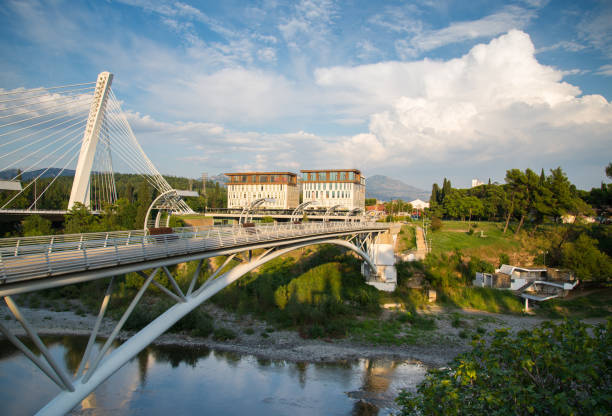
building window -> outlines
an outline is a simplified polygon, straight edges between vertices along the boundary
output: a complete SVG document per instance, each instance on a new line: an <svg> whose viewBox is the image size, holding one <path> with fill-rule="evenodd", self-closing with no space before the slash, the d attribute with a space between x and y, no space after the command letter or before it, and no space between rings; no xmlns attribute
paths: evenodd
<svg viewBox="0 0 612 416"><path fill-rule="evenodd" d="M319 180L321 181L325 181L326 179L326 172L319 172L318 177L319 175Z"/></svg>
<svg viewBox="0 0 612 416"><path fill-rule="evenodd" d="M330 172L330 180L334 181L337 180L338 180L338 172Z"/></svg>
<svg viewBox="0 0 612 416"><path fill-rule="evenodd" d="M341 172L340 175L340 180L346 180L346 172Z"/></svg>
<svg viewBox="0 0 612 416"><path fill-rule="evenodd" d="M355 173L353 172L349 172L349 180L351 180L351 181L355 179Z"/></svg>
<svg viewBox="0 0 612 416"><path fill-rule="evenodd" d="M308 179L308 173L304 173L306 172L302 173L302 179L305 181L309 180Z"/></svg>

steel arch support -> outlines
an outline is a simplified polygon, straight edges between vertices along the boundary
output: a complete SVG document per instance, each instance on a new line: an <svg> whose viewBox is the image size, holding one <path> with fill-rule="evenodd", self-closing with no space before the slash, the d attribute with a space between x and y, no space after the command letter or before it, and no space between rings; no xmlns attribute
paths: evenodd
<svg viewBox="0 0 612 416"><path fill-rule="evenodd" d="M177 303L125 342L100 362L93 373L84 382L85 377L80 377L73 382L74 391L62 391L51 401L36 414L39 415L62 415L67 413L86 397L97 387L182 318L208 299L252 270L273 259L296 249L315 244L334 244L345 247L357 253L376 271L376 266L365 252L353 244L341 239L320 240L297 243L272 251L249 262L240 264L213 280L209 280L191 295L186 297L185 303Z"/></svg>

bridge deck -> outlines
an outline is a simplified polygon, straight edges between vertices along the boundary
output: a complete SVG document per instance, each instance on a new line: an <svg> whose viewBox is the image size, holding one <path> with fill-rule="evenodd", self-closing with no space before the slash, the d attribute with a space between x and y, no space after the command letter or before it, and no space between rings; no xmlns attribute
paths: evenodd
<svg viewBox="0 0 612 416"><path fill-rule="evenodd" d="M362 231L386 230L386 225L378 223L310 223L306 224L273 224L247 228L237 227L213 227L205 229L187 228L176 229L174 234L146 235L141 231L123 231L119 232L21 238L0 239L0 289L7 284L33 279L46 278L64 274L93 270L174 257L190 254L200 254L225 248L239 248L266 242L270 243L295 240L309 236L313 237L337 235Z"/></svg>

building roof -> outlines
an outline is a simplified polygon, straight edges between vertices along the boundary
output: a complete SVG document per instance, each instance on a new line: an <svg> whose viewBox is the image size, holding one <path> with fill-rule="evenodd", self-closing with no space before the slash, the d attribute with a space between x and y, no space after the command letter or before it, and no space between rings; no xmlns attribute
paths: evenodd
<svg viewBox="0 0 612 416"><path fill-rule="evenodd" d="M524 267L514 266L504 264L500 267L499 272L510 275L516 270L526 272L545 272L548 270L545 268L528 268Z"/></svg>
<svg viewBox="0 0 612 416"><path fill-rule="evenodd" d="M286 175L297 176L297 174L290 172L237 172L233 173L225 173L225 175L230 176L235 176L254 175Z"/></svg>
<svg viewBox="0 0 612 416"><path fill-rule="evenodd" d="M305 173L324 172L354 172L358 174L361 174L360 170L356 169L323 169L307 170L303 169L299 172Z"/></svg>

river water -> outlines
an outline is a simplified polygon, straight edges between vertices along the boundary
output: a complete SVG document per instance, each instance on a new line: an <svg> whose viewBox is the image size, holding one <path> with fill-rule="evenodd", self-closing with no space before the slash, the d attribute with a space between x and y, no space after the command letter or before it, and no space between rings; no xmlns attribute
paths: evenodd
<svg viewBox="0 0 612 416"><path fill-rule="evenodd" d="M200 348L150 346L118 371L77 406L72 413L78 415L156 415L173 416L199 414L220 415L385 415L398 411L392 400L402 388L413 389L423 377L426 370L423 366L410 362L385 359L364 359L327 363L297 363L280 360L268 360L246 355ZM58 393L59 389L22 354L3 339L0 343L0 400L3 415L32 415ZM71 372L75 372L87 341L85 337L66 336L44 338L55 359Z"/></svg>

